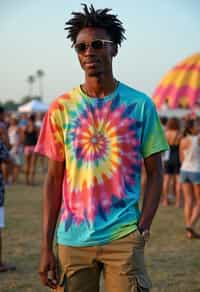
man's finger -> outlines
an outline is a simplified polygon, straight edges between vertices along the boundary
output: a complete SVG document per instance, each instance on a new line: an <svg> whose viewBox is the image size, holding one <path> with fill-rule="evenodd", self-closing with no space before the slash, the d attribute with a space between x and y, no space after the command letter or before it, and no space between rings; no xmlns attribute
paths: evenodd
<svg viewBox="0 0 200 292"><path fill-rule="evenodd" d="M51 277L52 281L56 283L57 285L57 278L56 269L52 269L51 272Z"/></svg>
<svg viewBox="0 0 200 292"><path fill-rule="evenodd" d="M56 289L57 287L57 283L53 282L55 281L51 279L48 279L48 282L46 286L50 287L52 289Z"/></svg>
<svg viewBox="0 0 200 292"><path fill-rule="evenodd" d="M57 281L54 280L56 279L49 279L48 277L48 273L46 272L39 272L40 278L43 285L47 286L52 289L55 289L57 286Z"/></svg>

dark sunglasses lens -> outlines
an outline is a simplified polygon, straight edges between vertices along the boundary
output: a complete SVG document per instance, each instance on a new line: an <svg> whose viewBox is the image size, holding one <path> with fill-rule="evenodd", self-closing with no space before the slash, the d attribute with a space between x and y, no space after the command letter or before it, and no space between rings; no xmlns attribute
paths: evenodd
<svg viewBox="0 0 200 292"><path fill-rule="evenodd" d="M84 52L86 49L86 44L82 43L77 44L75 45L75 49L77 53Z"/></svg>
<svg viewBox="0 0 200 292"><path fill-rule="evenodd" d="M91 44L93 49L102 49L103 47L103 42L100 40L95 40L97 41L93 41Z"/></svg>

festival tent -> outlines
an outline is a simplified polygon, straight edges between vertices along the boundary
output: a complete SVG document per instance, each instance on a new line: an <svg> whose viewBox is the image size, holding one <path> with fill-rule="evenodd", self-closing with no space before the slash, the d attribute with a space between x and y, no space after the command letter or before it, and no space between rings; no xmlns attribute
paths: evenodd
<svg viewBox="0 0 200 292"><path fill-rule="evenodd" d="M200 52L199 52L184 60L178 64L173 68L165 75L156 89L153 95L153 99L158 109L158 110L175 109L179 108L196 110L200 108Z"/></svg>
<svg viewBox="0 0 200 292"><path fill-rule="evenodd" d="M21 112L46 112L48 109L48 105L44 103L41 101L35 100L33 100L29 102L18 107L18 111Z"/></svg>

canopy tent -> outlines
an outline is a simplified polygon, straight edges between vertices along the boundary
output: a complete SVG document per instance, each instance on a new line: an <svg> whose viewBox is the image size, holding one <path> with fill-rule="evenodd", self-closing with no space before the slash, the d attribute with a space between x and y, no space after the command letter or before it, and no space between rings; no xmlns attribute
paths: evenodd
<svg viewBox="0 0 200 292"><path fill-rule="evenodd" d="M29 102L18 107L18 111L21 112L46 112L48 109L48 105L44 103L41 101L35 100L33 100Z"/></svg>
<svg viewBox="0 0 200 292"><path fill-rule="evenodd" d="M165 75L156 89L153 95L153 99L158 109L166 108L173 109L179 108L194 109L200 107L200 52L184 60L177 65L173 68Z"/></svg>

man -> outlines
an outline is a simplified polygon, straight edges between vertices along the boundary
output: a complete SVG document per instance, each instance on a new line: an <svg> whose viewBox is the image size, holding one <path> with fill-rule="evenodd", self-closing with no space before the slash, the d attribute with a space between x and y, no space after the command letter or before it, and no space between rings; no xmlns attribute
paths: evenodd
<svg viewBox="0 0 200 292"><path fill-rule="evenodd" d="M7 149L3 143L1 139L0 140L0 273L16 269L16 267L12 265L4 263L3 261L2 254L2 230L4 227L4 191L5 193L4 182L2 172L1 170L2 162L5 163L10 162L9 155L9 153Z"/></svg>
<svg viewBox="0 0 200 292"><path fill-rule="evenodd" d="M118 54L118 48L124 39L124 29L120 20L107 9L99 10L83 5L83 12L73 13L73 17L66 24L66 29L77 54L81 66L85 74L85 82L71 91L59 97L54 101L45 117L37 146L36 151L47 156L49 160L48 171L44 186L43 203L43 232L42 249L39 273L42 283L58 291L81 292L99 292L99 282L100 274L103 270L106 291L111 292L149 291L151 284L144 265L144 246L149 234L150 227L158 205L162 186L161 151L168 149L160 123L153 104L147 96L116 80L113 75L112 66L113 58ZM143 157L147 173L147 185L141 214L138 205L140 190L141 161ZM59 213L60 221L57 232L58 254L61 267L61 277L58 285L56 275L56 261L53 251L53 237Z"/></svg>

